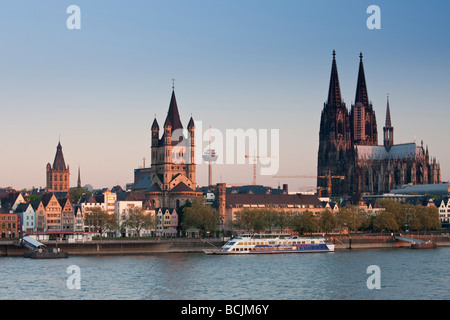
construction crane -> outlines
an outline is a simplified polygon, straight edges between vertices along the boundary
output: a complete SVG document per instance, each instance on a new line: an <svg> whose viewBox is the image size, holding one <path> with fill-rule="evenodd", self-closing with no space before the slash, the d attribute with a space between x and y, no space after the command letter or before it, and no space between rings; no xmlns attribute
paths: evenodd
<svg viewBox="0 0 450 320"><path fill-rule="evenodd" d="M336 175L332 175L330 170L329 172L328 170L328 174L324 176L316 176L312 175L310 176L304 175L284 176L273 176L273 178L316 178L327 179L327 185L328 195L331 196L332 194L332 179L341 179L341 180L345 179L345 176ZM321 196L321 192L322 188L318 186L318 195Z"/></svg>
<svg viewBox="0 0 450 320"><path fill-rule="evenodd" d="M249 155L245 155L245 158L254 158L253 171L253 185L256 185L256 169L257 159L262 158L274 158L276 157L266 156L261 156L254 154L256 155L251 156Z"/></svg>

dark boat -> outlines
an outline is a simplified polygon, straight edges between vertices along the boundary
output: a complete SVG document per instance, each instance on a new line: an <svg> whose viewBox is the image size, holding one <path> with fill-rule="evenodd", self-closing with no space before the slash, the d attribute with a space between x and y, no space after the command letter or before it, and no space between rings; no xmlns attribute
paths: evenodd
<svg viewBox="0 0 450 320"><path fill-rule="evenodd" d="M435 242L427 242L425 243L415 243L411 244L411 249L435 249L437 247Z"/></svg>
<svg viewBox="0 0 450 320"><path fill-rule="evenodd" d="M40 259L53 259L68 258L68 252L63 252L58 248L53 249L53 248L46 249L46 246L38 241L30 237L25 237L21 239L21 245L26 247L33 251L31 252L23 254L25 258Z"/></svg>
<svg viewBox="0 0 450 320"><path fill-rule="evenodd" d="M27 254L25 254L25 256L34 259L53 259L68 258L68 253L57 250L54 250L50 249L47 251L40 249L39 249Z"/></svg>

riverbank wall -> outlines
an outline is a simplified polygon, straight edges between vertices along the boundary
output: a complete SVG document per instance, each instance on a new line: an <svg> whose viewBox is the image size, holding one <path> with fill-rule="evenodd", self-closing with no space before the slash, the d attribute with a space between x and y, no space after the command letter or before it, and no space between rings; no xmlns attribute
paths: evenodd
<svg viewBox="0 0 450 320"><path fill-rule="evenodd" d="M46 242L42 241L47 247L53 249L57 248L72 255L116 255L139 254L161 253L194 252L203 252L204 249L211 249L220 248L223 244L222 239L197 239L172 239L150 240L97 240L73 243L50 241ZM0 242L0 256L22 256L26 253L31 252L29 249L19 246L17 241L4 241Z"/></svg>
<svg viewBox="0 0 450 320"><path fill-rule="evenodd" d="M63 242L44 242L48 248L58 248L64 252L68 252L70 256L77 255L118 255L141 254L166 253L194 253L203 252L204 249L211 249L220 248L223 244L222 239L199 239L193 238L189 239L176 238L172 239L150 240L96 240L84 242L73 243ZM334 241L336 251L354 249L381 249L410 248L412 243L396 240L393 236L387 235L381 235L375 236L353 235L351 236L328 237L329 241ZM21 256L31 251L27 248L19 246L17 240L0 242L0 256ZM409 235L412 237L425 241L430 240L436 243L437 247L441 247L450 246L450 237L442 235Z"/></svg>
<svg viewBox="0 0 450 320"><path fill-rule="evenodd" d="M379 236L371 235L356 235L358 236L352 235L351 236L335 237L335 250L360 249L380 249L387 248L385 249L400 248L410 248L412 243L395 239L395 237L390 235L377 235ZM410 234L406 236L412 238L419 240L426 241L431 241L436 243L437 247L443 247L450 246L450 236L442 235L412 235Z"/></svg>

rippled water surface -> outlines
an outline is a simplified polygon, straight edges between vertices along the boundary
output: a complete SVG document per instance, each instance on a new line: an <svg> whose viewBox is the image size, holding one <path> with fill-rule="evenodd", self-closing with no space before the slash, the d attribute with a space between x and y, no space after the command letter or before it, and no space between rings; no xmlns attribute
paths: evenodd
<svg viewBox="0 0 450 320"><path fill-rule="evenodd" d="M225 256L212 256L194 253L180 253L128 256L111 256L95 257L75 256L58 260L39 260L6 257L0 258L0 299L158 299L169 300L200 299L204 300L219 299L229 299L233 300L252 299L301 300L305 299L324 300L349 299L367 300L380 299L450 299L450 248L440 248L432 250L394 249L390 250L351 250L328 253ZM371 275L367 273L367 268L372 265L377 265L380 269L381 289L368 290L366 282ZM67 281L71 274L67 273L67 268L73 264L80 268L81 289L68 289Z"/></svg>

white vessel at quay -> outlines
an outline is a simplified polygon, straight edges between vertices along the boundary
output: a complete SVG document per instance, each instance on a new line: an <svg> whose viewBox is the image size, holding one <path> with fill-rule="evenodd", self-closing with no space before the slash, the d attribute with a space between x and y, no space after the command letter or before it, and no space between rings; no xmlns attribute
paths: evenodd
<svg viewBox="0 0 450 320"><path fill-rule="evenodd" d="M204 250L205 254L265 254L288 253L309 253L330 252L334 252L334 244L327 243L323 237L307 237L291 236L287 234L242 234L229 241L219 249L214 250L208 249Z"/></svg>

